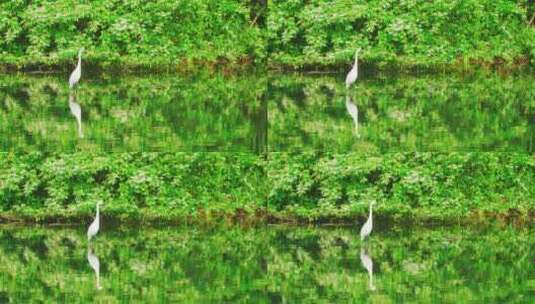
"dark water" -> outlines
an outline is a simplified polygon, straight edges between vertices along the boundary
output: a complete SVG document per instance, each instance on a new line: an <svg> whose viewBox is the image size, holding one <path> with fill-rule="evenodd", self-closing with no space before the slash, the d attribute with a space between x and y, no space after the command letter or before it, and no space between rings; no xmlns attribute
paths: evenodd
<svg viewBox="0 0 535 304"><path fill-rule="evenodd" d="M84 228L68 228L8 227L0 228L0 303L58 302L66 303L83 302L122 303L138 302L151 303L187 302L210 303L230 302L248 303L533 303L535 299L535 234L533 230L504 227L480 229L451 228L447 229L420 229L400 228L374 232L371 239L365 243L360 242L357 228L286 228L282 227L205 229L187 227L158 229L142 227L130 229L104 226L100 234L88 251Z"/></svg>
<svg viewBox="0 0 535 304"><path fill-rule="evenodd" d="M346 90L343 83L344 74L311 75L251 73L229 76L218 74L180 75L119 75L101 74L85 75L80 88L71 96L66 82L67 76L62 74L39 76L23 74L0 75L0 151L7 151L156 151L228 151L251 152L306 150L381 152L416 151L502 151L535 152L535 73L530 72L502 75L495 72L483 72L467 75L450 73L417 75L385 74L363 71L356 87Z"/></svg>

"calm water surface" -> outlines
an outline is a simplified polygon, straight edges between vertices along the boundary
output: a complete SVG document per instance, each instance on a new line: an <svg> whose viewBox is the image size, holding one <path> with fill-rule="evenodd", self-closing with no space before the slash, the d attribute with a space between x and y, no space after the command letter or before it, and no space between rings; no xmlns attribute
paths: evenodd
<svg viewBox="0 0 535 304"><path fill-rule="evenodd" d="M186 302L217 303L223 302L254 303L457 303L533 303L535 299L535 234L534 230L503 227L492 229L391 229L376 232L366 245L359 241L357 228L288 228L283 227L206 229L194 228L132 228L104 227L90 249L86 244L85 228L4 227L0 228L0 303L58 302L86 302L119 303L138 302L153 303Z"/></svg>
<svg viewBox="0 0 535 304"><path fill-rule="evenodd" d="M93 74L85 76L79 89L73 95L68 91L66 75L58 74L37 76L25 74L0 75L0 151L6 151L165 151L228 151L251 152L309 150L380 152L419 151L502 151L535 152L535 72L523 72L504 75L493 72L482 72L466 75L455 73L413 75L380 73L363 71L356 86L346 91L343 74L320 75L248 73L231 76L218 74L180 75L125 75Z"/></svg>
<svg viewBox="0 0 535 304"><path fill-rule="evenodd" d="M312 75L286 74L271 75L268 85L269 151L312 150L382 152L431 151L502 151L535 152L535 73L531 72L503 75L493 72L484 72L465 75L452 73L415 75L376 73L364 70L359 76L356 87L346 90L343 82L345 74Z"/></svg>
<svg viewBox="0 0 535 304"><path fill-rule="evenodd" d="M62 152L81 151L119 152L158 151L242 151L263 152L266 148L267 124L267 107L261 97L266 87L266 78L253 74L229 76L218 74L206 74L191 76L163 75L125 75L93 74L85 76L79 88L74 92L70 92L64 74L39 75L15 74L11 75L0 75L0 151L58 151Z"/></svg>

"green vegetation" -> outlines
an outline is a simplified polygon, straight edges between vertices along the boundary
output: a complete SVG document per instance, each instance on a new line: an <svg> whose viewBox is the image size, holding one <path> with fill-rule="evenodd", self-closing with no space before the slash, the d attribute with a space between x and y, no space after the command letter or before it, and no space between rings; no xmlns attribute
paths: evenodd
<svg viewBox="0 0 535 304"><path fill-rule="evenodd" d="M270 153L268 173L271 184L269 199L269 207L279 211L290 220L300 219L327 221L344 218L350 222L357 216L363 216L367 214L369 200L374 200L378 202L376 209L377 216L396 220L477 220L487 216L508 218L517 216L523 220L532 220L535 212L535 158L527 154L519 153L388 153L379 155L356 153L334 154L323 154L316 152L290 154L286 153Z"/></svg>
<svg viewBox="0 0 535 304"><path fill-rule="evenodd" d="M270 75L267 88L269 123L268 147L270 151L323 150L340 152L351 151L380 153L415 151L457 152L466 151L492 151L535 152L535 74L531 72L518 72L511 75L493 72L484 72L480 70L469 74L434 74L417 75L382 73L372 75L365 73L356 87L347 92L339 75L306 75L274 73ZM358 129L355 131L355 124L347 109L346 94L350 96L358 110Z"/></svg>
<svg viewBox="0 0 535 304"><path fill-rule="evenodd" d="M106 225L93 245L95 254L100 260L100 284L103 290L95 291L95 276L86 259L86 241L83 229L24 227L1 227L0 236L0 303L56 302L93 302L116 303L133 302L156 303L194 302L211 303L425 303L531 303L535 300L533 292L535 281L533 276L535 253L532 246L535 241L533 230L502 227L483 229L450 228L446 230L423 229L375 231L373 237L367 242L368 252L374 264L374 292L368 291L368 276L360 260L361 243L356 229L329 229L295 228L244 229L237 227L204 230L197 227L125 229Z"/></svg>
<svg viewBox="0 0 535 304"><path fill-rule="evenodd" d="M265 176L262 160L253 154L225 153L113 153L98 155L86 152L72 154L46 155L41 153L19 154L0 154L0 198L1 218L13 216L17 219L25 219L59 221L67 220L76 221L80 217L87 217L94 214L95 201L102 198L105 202L102 215L122 219L155 219L181 220L193 215L202 217L205 211L216 214L241 210L248 211L260 208L264 202L266 187Z"/></svg>
<svg viewBox="0 0 535 304"><path fill-rule="evenodd" d="M0 3L0 64L22 67L31 67L57 65L71 65L81 45L87 49L85 57L90 66L101 65L142 66L146 67L161 66L170 69L183 68L193 64L206 65L225 62L235 64L265 58L264 41L259 25L251 20L252 14L249 7L249 1L241 0L207 0L109 1L41 0L37 1L13 0Z"/></svg>
<svg viewBox="0 0 535 304"><path fill-rule="evenodd" d="M81 217L88 218L93 214L95 200L104 199L103 214L109 218L146 220L193 221L218 221L222 218L259 221L351 221L367 214L369 200L377 200L377 216L396 221L415 220L446 221L483 219L487 217L532 221L535 209L535 159L528 154L516 153L392 153L379 155L356 153L336 154L311 152L303 153L271 153L266 155L223 153L146 153L94 154L84 152L69 154L0 154L0 218L7 220L54 221L76 221Z"/></svg>
<svg viewBox="0 0 535 304"><path fill-rule="evenodd" d="M526 63L535 59L535 27L529 25L533 8L528 12L529 1L491 0L448 0L430 1L424 0L390 1L378 0L368 1L342 0L338 1L322 0L307 1L299 0L272 0L269 9L267 28L267 41L270 65L276 67L281 65L293 68L304 67L346 66L352 61L356 47L363 47L362 61L367 64L379 65L426 66L449 64L465 64L469 61L495 63Z"/></svg>
<svg viewBox="0 0 535 304"><path fill-rule="evenodd" d="M264 151L266 145L267 123L266 107L261 99L266 87L266 77L258 74L235 74L228 76L220 74L197 73L188 77L179 77L167 75L155 75L151 78L132 75L122 75L119 80L117 75L102 74L98 77L86 76L76 93L76 100L81 105L83 139L78 137L76 121L69 108L69 91L65 78L57 75L35 76L23 74L0 75L0 111L0 150L17 152L48 151L89 151L98 152L151 151L230 151L237 152Z"/></svg>
<svg viewBox="0 0 535 304"><path fill-rule="evenodd" d="M0 3L0 302L162 302L346 303L435 302L535 302L534 251L535 234L529 229L535 222L535 85L531 69L511 69L535 63L535 8L532 0L157 0L151 1L129 0L9 0ZM293 75L269 73L265 69L347 69L357 47L362 48L363 72L356 87L343 88L342 75ZM370 201L376 201L374 235L362 244L355 229L282 228L264 223L330 223L358 225L365 220ZM76 90L68 90L66 72L55 75L1 74L5 70L71 70L79 47L85 47L83 80ZM465 68L473 64L507 67L499 72L479 69L469 73L421 75L379 73L380 68L426 68L433 71ZM101 233L89 245L84 234L98 201L103 200ZM367 291L368 277L359 260L366 247L374 261L376 292ZM90 247L100 259L102 290L98 291L86 255ZM403 229L405 223L447 224L448 230ZM76 223L76 229L30 227L26 223ZM189 72L185 75L114 73L120 71ZM80 130L74 117L80 108L82 115Z"/></svg>
<svg viewBox="0 0 535 304"><path fill-rule="evenodd" d="M142 67L173 70L220 64L236 66L253 64L262 65L268 60L271 67L308 67L345 66L351 61L356 47L364 47L363 62L376 65L431 66L475 62L520 64L533 63L535 56L534 4L527 0L443 0L437 1L415 0L404 1L304 0L177 0L137 1L13 0L0 3L0 65L4 67L39 69L48 66L70 67L80 46L86 46L86 60L91 67L100 66Z"/></svg>

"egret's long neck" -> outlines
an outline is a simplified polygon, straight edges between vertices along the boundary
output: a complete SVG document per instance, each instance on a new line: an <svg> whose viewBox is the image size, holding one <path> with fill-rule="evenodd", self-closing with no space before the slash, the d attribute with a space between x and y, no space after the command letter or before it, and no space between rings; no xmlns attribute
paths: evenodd
<svg viewBox="0 0 535 304"><path fill-rule="evenodd" d="M81 58L82 54L81 51L78 55L78 61L77 68L80 69L81 69Z"/></svg>
<svg viewBox="0 0 535 304"><path fill-rule="evenodd" d="M370 204L369 213L369 220L371 221L373 220L372 216L373 206L374 205Z"/></svg>
<svg viewBox="0 0 535 304"><path fill-rule="evenodd" d="M355 68L359 67L358 66L358 54L355 54L354 67Z"/></svg>
<svg viewBox="0 0 535 304"><path fill-rule="evenodd" d="M96 220L99 221L99 206L97 203L96 212Z"/></svg>

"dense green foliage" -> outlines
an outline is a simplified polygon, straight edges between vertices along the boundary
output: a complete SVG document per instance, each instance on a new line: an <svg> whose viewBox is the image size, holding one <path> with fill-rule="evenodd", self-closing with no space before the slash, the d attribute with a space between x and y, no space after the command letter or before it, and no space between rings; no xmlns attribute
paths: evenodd
<svg viewBox="0 0 535 304"><path fill-rule="evenodd" d="M356 229L318 229L304 228L282 229L276 226L265 229L249 229L231 228L206 230L193 227L150 229L122 229L105 224L94 245L94 253L100 261L100 291L95 291L95 275L86 258L86 243L84 229L45 229L33 227L1 227L0 239L0 303L56 302L83 302L124 303L128 302L161 303L189 302L202 303L457 303L531 303L535 301L533 291L535 280L533 276L535 253L532 245L535 241L535 234L529 230L515 230L507 227L485 230L456 229L434 230L421 229L376 231L367 244L368 253L374 264L373 282L377 289L373 292L368 289L368 275L360 260L361 243Z"/></svg>
<svg viewBox="0 0 535 304"><path fill-rule="evenodd" d="M47 156L41 153L21 154L5 154L0 154L0 207L3 212L7 211L24 216L54 218L85 216L93 214L95 201L101 198L105 203L104 209L106 215L120 218L149 216L154 215L163 218L177 219L203 211L220 212L234 211L238 209L256 209L262 206L266 191L265 174L263 170L262 160L253 154L193 153L115 153L97 155L89 153L78 153Z"/></svg>
<svg viewBox="0 0 535 304"><path fill-rule="evenodd" d="M224 153L145 153L93 154L84 152L69 154L0 154L0 217L7 219L38 219L59 220L92 215L96 199L104 199L103 215L120 218L157 219L179 220L188 217L202 220L207 215L259 215L263 220L266 210L273 220L350 220L367 214L369 200L376 199L378 216L395 220L426 219L435 220L470 219L482 216L532 218L535 210L535 159L528 154L516 153L389 153L380 155L356 153L339 154L305 153L271 153L267 155Z"/></svg>
<svg viewBox="0 0 535 304"><path fill-rule="evenodd" d="M344 88L343 75L323 75L271 74L268 83L269 127L268 145L270 151L314 150L371 152L426 151L502 151L535 152L535 74L531 72L520 72L513 74L480 71L468 74L437 74L415 75L384 73L374 75L365 69L356 87L348 91ZM358 130L347 108L346 93L358 109Z"/></svg>
<svg viewBox="0 0 535 304"><path fill-rule="evenodd" d="M362 61L367 63L417 65L447 64L472 60L489 62L503 60L507 62L535 60L535 28L528 25L530 16L527 11L528 1L494 0L445 0L435 1L419 0L393 1L375 0L371 1L359 0L315 0L311 1L295 0L272 0L269 9L267 28L269 59L272 65L286 65L291 67L337 65L344 65L351 62L357 47L363 48Z"/></svg>
<svg viewBox="0 0 535 304"><path fill-rule="evenodd" d="M175 67L194 62L206 62L229 61L234 63L264 56L264 44L259 27L250 20L251 14L248 0L174 0L142 1L132 0L124 1L62 0L58 1L44 0L33 1L21 0L11 0L0 2L0 63L20 65L42 64L54 65L72 62L79 48L83 46L87 49L86 56L88 61L99 64L164 65Z"/></svg>
<svg viewBox="0 0 535 304"><path fill-rule="evenodd" d="M186 77L161 75L150 77L102 74L97 76L89 75L85 77L75 95L81 109L83 138L79 138L76 120L69 108L69 90L64 77L52 75L38 77L18 74L0 76L0 134L0 151L94 151L110 152L137 151L166 151L170 152L187 151L264 151L266 146L267 120L266 107L261 99L266 87L266 77L256 74L235 75L209 74L200 73Z"/></svg>
<svg viewBox="0 0 535 304"><path fill-rule="evenodd" d="M485 213L497 215L518 215L524 218L533 217L535 209L535 158L527 154L516 153L390 153L378 155L369 155L358 153L334 154L320 154L316 152L291 154L283 153L270 153L267 171L271 182L269 200L270 208L286 211L291 219L297 215L304 218L315 219L344 218L350 219L367 213L369 200L377 200L377 216L408 219L413 218L446 219L465 219L479 216Z"/></svg>
<svg viewBox="0 0 535 304"><path fill-rule="evenodd" d="M363 47L363 62L382 65L394 64L427 66L436 64L465 63L470 60L488 62L527 63L535 58L535 28L529 25L534 9L528 0L442 0L438 1L412 0L405 1L323 0L306 1L300 0L162 0L145 2L133 0L124 1L26 0L11 0L0 3L0 64L21 67L33 67L45 65L67 65L72 62L80 46L86 46L88 61L95 65L124 64L134 66L157 66L173 69L201 63L264 63L268 58L271 66L287 66L292 67L345 65L350 62L357 47Z"/></svg>

